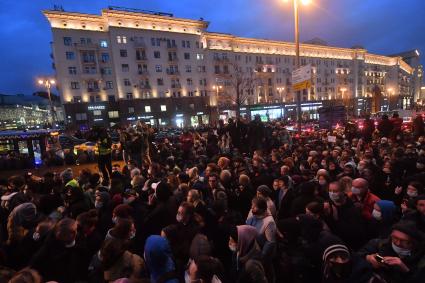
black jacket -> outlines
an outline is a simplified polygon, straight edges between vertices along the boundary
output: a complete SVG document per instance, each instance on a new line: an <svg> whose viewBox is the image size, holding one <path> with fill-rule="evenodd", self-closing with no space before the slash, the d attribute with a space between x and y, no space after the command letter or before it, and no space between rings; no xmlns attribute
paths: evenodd
<svg viewBox="0 0 425 283"><path fill-rule="evenodd" d="M424 282L422 281L416 281L419 272L423 272L423 265L420 269L419 266L420 262L423 261L424 253L422 248L413 251L412 255L404 258L402 258L403 263L411 270L406 273L401 271L397 268L393 267L380 268L374 271L377 273L389 283L397 283ZM384 257L388 256L395 257L399 257L396 252L392 248L391 239L373 239L368 242L365 246L358 251L359 255L364 258L368 255L376 253Z"/></svg>

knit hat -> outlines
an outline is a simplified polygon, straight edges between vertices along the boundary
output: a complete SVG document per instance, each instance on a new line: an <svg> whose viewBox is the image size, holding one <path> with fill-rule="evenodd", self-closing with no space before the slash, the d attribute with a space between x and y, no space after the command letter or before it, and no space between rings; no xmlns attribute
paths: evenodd
<svg viewBox="0 0 425 283"><path fill-rule="evenodd" d="M327 260L332 254L337 253L343 253L347 255L348 258L350 255L350 253L347 247L348 246L346 246L342 244L334 244L325 249L325 250L323 253L323 261L326 262Z"/></svg>
<svg viewBox="0 0 425 283"><path fill-rule="evenodd" d="M73 179L73 172L71 168L68 168L66 169L60 173L60 176L61 178L65 183Z"/></svg>
<svg viewBox="0 0 425 283"><path fill-rule="evenodd" d="M411 221L407 221L403 220L395 224L392 228L392 230L396 230L402 232L406 234L417 241L421 242L424 238L424 235L418 230L416 225L415 223Z"/></svg>
<svg viewBox="0 0 425 283"><path fill-rule="evenodd" d="M263 195L267 197L269 197L272 193L271 189L266 185L260 185L257 189L257 191L261 193Z"/></svg>

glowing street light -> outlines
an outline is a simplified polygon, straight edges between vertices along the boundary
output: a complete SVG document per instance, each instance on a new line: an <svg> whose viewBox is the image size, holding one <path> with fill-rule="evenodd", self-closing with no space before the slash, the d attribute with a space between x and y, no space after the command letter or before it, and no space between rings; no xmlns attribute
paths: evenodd
<svg viewBox="0 0 425 283"><path fill-rule="evenodd" d="M47 91L48 95L52 120L52 127L54 128L56 124L53 106L51 96L51 86L56 84L56 82L54 79L50 78L44 78L42 79L38 79L38 84L45 87Z"/></svg>
<svg viewBox="0 0 425 283"><path fill-rule="evenodd" d="M300 67L300 58L299 53L300 55L299 31L299 9L298 7L301 1L302 6L303 5L307 5L311 3L311 0L292 0L293 2L294 10L295 32L296 57L296 68L299 69ZM301 131L301 117L302 119L301 110L301 92L297 90L297 124L298 132L300 135ZM288 0L284 0L284 2L289 2Z"/></svg>

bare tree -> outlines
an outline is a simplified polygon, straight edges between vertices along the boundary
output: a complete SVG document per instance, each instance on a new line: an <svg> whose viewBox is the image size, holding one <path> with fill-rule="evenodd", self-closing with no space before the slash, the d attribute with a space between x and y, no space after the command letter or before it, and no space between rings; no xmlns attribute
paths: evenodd
<svg viewBox="0 0 425 283"><path fill-rule="evenodd" d="M235 62L229 62L230 76L229 83L231 87L231 91L227 98L227 103L230 103L236 106L236 118L239 119L240 115L240 107L245 104L248 99L249 95L254 93L255 88L258 83L258 79L252 69L249 69L245 71Z"/></svg>

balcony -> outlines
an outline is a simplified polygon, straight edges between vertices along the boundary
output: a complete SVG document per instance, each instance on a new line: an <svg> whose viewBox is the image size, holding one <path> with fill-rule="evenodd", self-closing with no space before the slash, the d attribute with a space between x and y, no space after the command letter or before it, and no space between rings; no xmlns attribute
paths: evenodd
<svg viewBox="0 0 425 283"><path fill-rule="evenodd" d="M170 75L179 76L180 74L178 70L173 70L167 69L166 71L167 75Z"/></svg>
<svg viewBox="0 0 425 283"><path fill-rule="evenodd" d="M177 84L172 84L171 87L173 89L181 89L181 84L179 83Z"/></svg>
<svg viewBox="0 0 425 283"><path fill-rule="evenodd" d="M150 90L151 89L151 85L149 84L140 84L140 89L146 90Z"/></svg>
<svg viewBox="0 0 425 283"><path fill-rule="evenodd" d="M134 41L134 43L133 43L135 48L140 49L145 49L146 47L146 45L144 41Z"/></svg>
<svg viewBox="0 0 425 283"><path fill-rule="evenodd" d="M74 43L75 48L79 50L96 50L100 48L99 44L95 43L84 43L86 44L78 43Z"/></svg>
<svg viewBox="0 0 425 283"><path fill-rule="evenodd" d="M136 61L147 61L147 59L146 55L144 56L141 55L139 56L136 55Z"/></svg>
<svg viewBox="0 0 425 283"><path fill-rule="evenodd" d="M87 92L94 93L100 92L100 89L98 88L87 88Z"/></svg>
<svg viewBox="0 0 425 283"><path fill-rule="evenodd" d="M146 70L138 70L138 74L144 76L148 76L149 74L150 73Z"/></svg>
<svg viewBox="0 0 425 283"><path fill-rule="evenodd" d="M176 57L174 57L170 58L169 56L168 61L169 62L178 62L178 58Z"/></svg>
<svg viewBox="0 0 425 283"><path fill-rule="evenodd" d="M167 50L170 51L176 51L177 49L177 45L167 45Z"/></svg>
<svg viewBox="0 0 425 283"><path fill-rule="evenodd" d="M215 57L213 58L214 62L223 63L227 63L230 61L228 60L230 59L226 58Z"/></svg>

